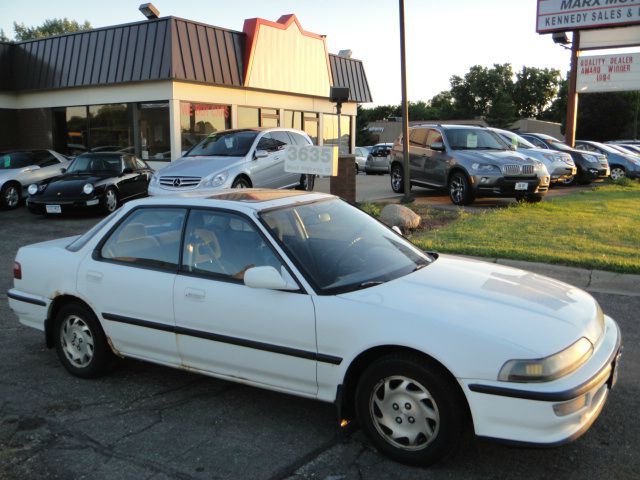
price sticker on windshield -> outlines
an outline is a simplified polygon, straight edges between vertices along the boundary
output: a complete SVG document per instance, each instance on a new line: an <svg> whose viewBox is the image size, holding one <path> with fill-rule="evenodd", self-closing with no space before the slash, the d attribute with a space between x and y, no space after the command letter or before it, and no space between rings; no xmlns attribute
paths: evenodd
<svg viewBox="0 0 640 480"><path fill-rule="evenodd" d="M338 151L337 146L311 146L290 145L286 148L285 163L285 171L291 173L311 174L329 176L337 176L338 166Z"/></svg>

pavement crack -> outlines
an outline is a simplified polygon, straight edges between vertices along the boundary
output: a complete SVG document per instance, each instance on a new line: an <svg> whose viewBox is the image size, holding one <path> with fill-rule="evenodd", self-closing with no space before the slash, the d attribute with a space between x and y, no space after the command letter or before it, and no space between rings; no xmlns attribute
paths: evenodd
<svg viewBox="0 0 640 480"><path fill-rule="evenodd" d="M593 278L593 276L594 270L589 270L589 279L587 284L585 288L586 289L590 288Z"/></svg>

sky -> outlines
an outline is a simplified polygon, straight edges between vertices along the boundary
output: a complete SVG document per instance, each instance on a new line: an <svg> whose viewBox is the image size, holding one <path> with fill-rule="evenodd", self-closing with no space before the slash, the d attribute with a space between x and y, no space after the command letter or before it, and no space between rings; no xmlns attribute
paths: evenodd
<svg viewBox="0 0 640 480"><path fill-rule="evenodd" d="M492 66L497 63L511 63L517 72L522 66L559 69L564 74L569 68L570 52L552 42L550 35L539 35L535 32L537 0L405 0L407 73L408 97L410 101L428 100L438 93L450 88L449 80L452 75L462 76L474 65ZM177 16L241 32L245 19L258 17L276 21L282 14L295 13L303 29L314 33L326 35L329 53L337 53L345 48L353 51L353 57L363 61L373 98L371 106L400 103L400 53L398 0L213 0L205 1L185 0L157 0L152 3L159 9L161 16ZM103 2L92 0L31 0L27 2L0 0L0 27L8 37L13 38L13 21L30 26L41 24L45 19L66 17L81 22L88 20L94 28L144 20L138 9L141 0L111 0Z"/></svg>

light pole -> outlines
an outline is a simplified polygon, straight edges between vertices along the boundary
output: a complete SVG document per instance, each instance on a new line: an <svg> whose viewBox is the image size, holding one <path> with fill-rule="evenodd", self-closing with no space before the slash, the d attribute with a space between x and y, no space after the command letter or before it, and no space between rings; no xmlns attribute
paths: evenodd
<svg viewBox="0 0 640 480"><path fill-rule="evenodd" d="M401 106L403 149L403 169L404 195L402 199L402 203L409 203L413 202L413 198L410 193L411 184L410 183L409 160L408 133L408 113L407 92L406 69L405 42L405 31L404 0L399 0L400 41L401 65L401 79L402 101Z"/></svg>

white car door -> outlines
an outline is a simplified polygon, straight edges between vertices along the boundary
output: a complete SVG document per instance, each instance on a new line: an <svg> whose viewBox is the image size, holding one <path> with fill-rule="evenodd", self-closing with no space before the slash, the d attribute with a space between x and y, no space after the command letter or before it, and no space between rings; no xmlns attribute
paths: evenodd
<svg viewBox="0 0 640 480"><path fill-rule="evenodd" d="M179 350L184 366L279 389L313 396L317 393L315 317L312 300L306 293L252 288L245 286L242 279L246 270L252 266L272 265L280 271L282 264L252 221L244 216L212 210L192 210L187 223L181 270L176 279L174 291L174 304Z"/></svg>
<svg viewBox="0 0 640 480"><path fill-rule="evenodd" d="M182 226L186 216L186 209L145 207L133 210L98 246L95 251L82 261L78 272L77 289L91 302L95 312L101 317L105 332L115 349L125 355L171 365L179 365L180 361L177 349L173 308L173 289L179 261Z"/></svg>

